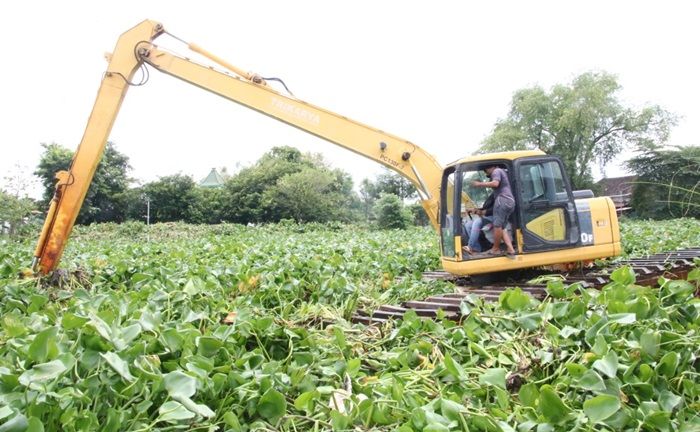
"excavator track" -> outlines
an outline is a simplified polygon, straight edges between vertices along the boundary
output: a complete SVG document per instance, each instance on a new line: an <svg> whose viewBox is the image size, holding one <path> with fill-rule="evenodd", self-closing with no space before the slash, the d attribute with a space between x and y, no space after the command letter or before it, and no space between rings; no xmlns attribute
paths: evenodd
<svg viewBox="0 0 700 432"><path fill-rule="evenodd" d="M413 310L418 316L433 318L440 316L450 319L459 320L462 315L461 303L468 296L478 296L487 301L497 301L502 292L508 288L517 287L540 300L547 296L546 283L533 283L537 278L530 277L522 280L484 284L477 284L468 277L458 277L442 270L423 273L423 280L441 280L454 283L457 292L429 297L423 300L407 301L397 305L384 305L371 313L359 311L351 317L353 322L367 324L381 324L390 320L399 319L409 310ZM656 254L640 258L621 260L606 266L559 273L546 272L549 276L553 274L561 276L565 284L580 283L583 288L599 288L610 282L609 276L614 270L623 266L629 266L636 275L636 285L649 286L656 285L658 278L662 276L671 279L685 278L694 265L694 259L700 258L700 247Z"/></svg>

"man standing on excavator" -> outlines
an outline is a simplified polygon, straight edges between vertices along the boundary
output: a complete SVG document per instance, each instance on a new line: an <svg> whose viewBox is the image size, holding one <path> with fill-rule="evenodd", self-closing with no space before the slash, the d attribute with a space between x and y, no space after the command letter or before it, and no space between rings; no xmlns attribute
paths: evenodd
<svg viewBox="0 0 700 432"><path fill-rule="evenodd" d="M492 248L484 253L486 256L498 256L502 255L500 247L501 239L506 244L506 256L511 259L515 259L515 252L510 235L504 228L507 224L510 216L515 208L515 201L506 172L495 165L491 165L484 169L491 181L485 182L474 180L471 184L475 187L488 187L494 189L495 202L493 212L494 239Z"/></svg>

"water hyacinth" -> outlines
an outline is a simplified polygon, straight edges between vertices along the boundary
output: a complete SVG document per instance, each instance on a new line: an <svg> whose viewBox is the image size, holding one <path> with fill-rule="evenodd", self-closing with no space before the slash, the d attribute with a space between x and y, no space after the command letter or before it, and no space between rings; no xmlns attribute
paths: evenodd
<svg viewBox="0 0 700 432"><path fill-rule="evenodd" d="M613 273L612 282L601 290L566 289L551 281L553 296L541 302L515 287L504 292L497 303L471 297L461 308L468 313L461 322L421 319L411 312L401 321L370 328L347 321L353 311L454 290L448 283L422 281L419 273L439 267L437 240L432 230L372 231L359 227L329 225L275 225L252 228L233 225L210 226L125 224L78 227L65 254L62 272L43 280L20 278L21 270L30 260L31 244L5 242L0 253L0 430L130 430L275 430L526 431L569 430L695 430L700 427L699 341L700 305L696 297L700 272L694 269L685 281L661 279L655 288L635 286L634 275L623 268Z"/></svg>

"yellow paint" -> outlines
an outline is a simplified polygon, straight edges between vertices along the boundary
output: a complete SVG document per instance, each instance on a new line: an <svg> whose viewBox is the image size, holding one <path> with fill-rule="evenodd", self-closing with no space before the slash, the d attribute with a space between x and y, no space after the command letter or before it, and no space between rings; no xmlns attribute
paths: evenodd
<svg viewBox="0 0 700 432"><path fill-rule="evenodd" d="M594 238L594 244L599 245L612 243L620 241L617 217L612 201L606 197L598 197L600 198L589 199L592 227ZM612 214L610 212L612 206Z"/></svg>
<svg viewBox="0 0 700 432"><path fill-rule="evenodd" d="M522 151L516 151L500 152L483 154L471 155L448 164L448 167L460 164L467 163L488 161L497 160L508 160L512 161L520 158L534 156L543 156L547 154L540 150L524 150Z"/></svg>
<svg viewBox="0 0 700 432"><path fill-rule="evenodd" d="M565 263L571 263L613 256L620 247L619 243L599 245L525 254L518 254L514 261L506 257L485 258L460 261L442 259L442 266L447 272L458 275L468 275L489 273L510 270Z"/></svg>
<svg viewBox="0 0 700 432"><path fill-rule="evenodd" d="M516 239L517 245L517 249L518 253L522 253L523 249L522 245L524 241L523 237L522 230L518 228L515 232Z"/></svg>
<svg viewBox="0 0 700 432"><path fill-rule="evenodd" d="M531 232L548 241L561 241L565 240L566 234L566 223L564 217L564 209L560 208L556 208L532 220L526 224L526 228Z"/></svg>

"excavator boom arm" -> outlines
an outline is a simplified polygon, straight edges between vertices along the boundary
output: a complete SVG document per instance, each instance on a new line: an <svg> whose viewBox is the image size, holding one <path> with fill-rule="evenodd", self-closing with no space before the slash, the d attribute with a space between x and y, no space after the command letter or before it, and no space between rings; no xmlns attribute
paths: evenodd
<svg viewBox="0 0 700 432"><path fill-rule="evenodd" d="M35 267L44 274L53 270L57 265L104 150L107 139L134 74L140 66L147 64L163 72L350 150L386 166L411 181L419 192L421 203L434 227L438 227L437 216L442 168L434 158L418 146L394 136L276 91L257 75L247 74L196 46L189 44L190 49L222 65L228 71L220 71L158 48L152 41L165 32L162 25L152 21L144 21L121 36L111 57L81 142L68 171L57 172L57 185L35 253Z"/></svg>

